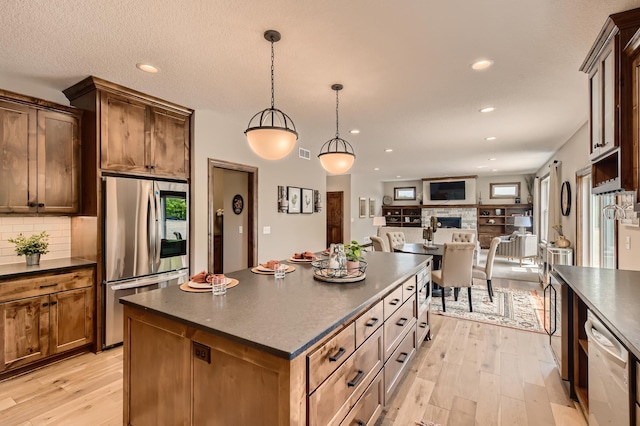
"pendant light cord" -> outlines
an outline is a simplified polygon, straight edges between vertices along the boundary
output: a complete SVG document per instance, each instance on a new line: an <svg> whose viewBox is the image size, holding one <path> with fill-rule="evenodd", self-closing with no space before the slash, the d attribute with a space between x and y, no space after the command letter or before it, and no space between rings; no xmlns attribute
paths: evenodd
<svg viewBox="0 0 640 426"><path fill-rule="evenodd" d="M336 90L336 138L339 138L339 112L338 114L339 108L339 92L340 91Z"/></svg>
<svg viewBox="0 0 640 426"><path fill-rule="evenodd" d="M272 38L271 41L271 109L274 109L274 42Z"/></svg>

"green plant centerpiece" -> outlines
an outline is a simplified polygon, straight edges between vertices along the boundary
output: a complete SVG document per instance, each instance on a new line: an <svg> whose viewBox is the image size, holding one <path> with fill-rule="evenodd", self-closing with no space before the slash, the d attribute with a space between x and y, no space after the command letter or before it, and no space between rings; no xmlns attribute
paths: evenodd
<svg viewBox="0 0 640 426"><path fill-rule="evenodd" d="M27 265L34 265L39 264L40 255L45 254L49 252L48 248L49 244L48 240L49 236L45 230L39 233L26 238L21 232L17 237L8 239L8 242L15 244L15 251L18 256L26 255Z"/></svg>
<svg viewBox="0 0 640 426"><path fill-rule="evenodd" d="M361 255L363 247L356 241L352 240L350 244L345 245L345 253L348 262L347 269L354 269L359 267L359 263L362 258Z"/></svg>

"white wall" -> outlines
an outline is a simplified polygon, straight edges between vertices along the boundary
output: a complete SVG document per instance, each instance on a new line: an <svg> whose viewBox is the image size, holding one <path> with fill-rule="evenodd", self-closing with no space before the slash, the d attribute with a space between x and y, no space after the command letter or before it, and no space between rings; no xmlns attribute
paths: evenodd
<svg viewBox="0 0 640 426"><path fill-rule="evenodd" d="M64 258L70 257L70 218L65 216L61 217L57 216L25 217L19 216L0 216L0 264L21 263L25 263L25 257L16 255L15 252L15 245L6 240L17 237L21 232L26 237L45 231L49 236L49 253L41 256L41 260Z"/></svg>
<svg viewBox="0 0 640 426"><path fill-rule="evenodd" d="M572 194L570 215L566 217L561 215L562 226L564 235L571 241L571 245L575 250L576 232L576 172L590 164L588 156L589 148L589 144L588 121L577 130L565 144L536 172L536 176L541 178L549 174L549 165L555 160L561 161L559 182L569 181L571 186ZM534 211L534 215L539 213Z"/></svg>
<svg viewBox="0 0 640 426"><path fill-rule="evenodd" d="M326 176L326 192L343 192L343 213L344 217L343 224L343 233L345 241L346 242L350 241L352 217L351 175L338 175L334 176ZM323 200L323 204L326 210L326 193ZM325 243L326 241L326 222L325 224ZM358 213L356 209L355 214Z"/></svg>
<svg viewBox="0 0 640 426"><path fill-rule="evenodd" d="M232 200L236 194L241 195L244 201L245 208L248 198L248 174L244 172L240 172L231 170L224 170L223 197L224 214L223 227L223 270L225 273L242 269L253 265L247 265L248 257L248 247L247 230L249 226L246 207L238 216L233 210ZM242 226L242 232L239 231Z"/></svg>
<svg viewBox="0 0 640 426"><path fill-rule="evenodd" d="M207 267L207 228L208 173L207 164L209 158L258 167L258 204L257 208L258 228L257 242L258 246L258 262L289 257L296 251L304 250L317 251L324 249L325 239L325 212L309 214L296 214L278 213L277 208L277 185L292 186L316 189L324 193L326 185L326 173L314 156L311 160L300 159L296 148L287 158L276 161L269 161L261 159L251 151L243 133L249 116L245 117L230 116L209 110L197 110L194 115L194 134L192 152L192 182L193 206L192 215L195 231L191 239L191 270L201 270ZM272 228L270 234L262 234L265 226ZM307 147L299 139L297 146Z"/></svg>
<svg viewBox="0 0 640 426"><path fill-rule="evenodd" d="M482 204L511 204L515 203L515 198L506 198L494 199L490 198L490 184L501 183L511 183L520 182L520 195L521 203L526 204L527 200L528 192L524 175L519 174L519 175L486 176L477 177L476 185L476 190L479 198L481 194Z"/></svg>
<svg viewBox="0 0 640 426"><path fill-rule="evenodd" d="M351 210L353 214L353 219L349 241L355 240L362 244L370 242L368 237L372 235L377 235L377 227L373 227L373 219L370 215L381 216L382 212L382 198L384 194L384 187L382 182L360 175L351 175ZM365 218L359 218L359 198L366 198L367 214ZM371 198L375 201L375 208L373 214L369 210L369 202Z"/></svg>

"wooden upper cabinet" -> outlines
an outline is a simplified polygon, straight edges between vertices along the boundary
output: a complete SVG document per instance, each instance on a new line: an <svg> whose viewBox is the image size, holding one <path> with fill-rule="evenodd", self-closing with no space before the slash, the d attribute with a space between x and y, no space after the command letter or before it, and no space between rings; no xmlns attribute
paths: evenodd
<svg viewBox="0 0 640 426"><path fill-rule="evenodd" d="M0 91L0 152L4 153L0 166L0 209L0 213L49 213L70 214L77 213L79 208L80 141L79 132L81 112L67 107L59 106L43 101L7 92Z"/></svg>
<svg viewBox="0 0 640 426"><path fill-rule="evenodd" d="M99 157L97 165L101 170L129 174L171 178L188 181L190 176L190 166L189 162L191 139L190 131L192 110L106 81L95 77L90 77L63 91L72 104L89 112L85 118L93 123L85 123L85 128L97 128L98 132L86 134L97 147L96 152ZM83 162L93 162L94 158L83 158Z"/></svg>
<svg viewBox="0 0 640 426"><path fill-rule="evenodd" d="M590 117L589 115L590 143L589 153L592 166L592 193L599 193L623 190L634 190L633 173L632 102L632 68L630 56L625 49L640 26L640 8L609 15L580 69L589 75Z"/></svg>

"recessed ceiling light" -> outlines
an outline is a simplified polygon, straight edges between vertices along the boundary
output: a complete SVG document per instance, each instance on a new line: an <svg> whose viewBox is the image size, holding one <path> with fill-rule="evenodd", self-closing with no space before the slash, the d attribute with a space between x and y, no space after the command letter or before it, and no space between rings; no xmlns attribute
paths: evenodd
<svg viewBox="0 0 640 426"><path fill-rule="evenodd" d="M495 161L497 159L495 158L490 158L487 160L491 161Z"/></svg>
<svg viewBox="0 0 640 426"><path fill-rule="evenodd" d="M479 110L479 112L484 113L486 113L494 111L496 108L492 106L488 106L490 107L485 107Z"/></svg>
<svg viewBox="0 0 640 426"><path fill-rule="evenodd" d="M482 166L477 166L477 168L482 169L480 168L485 168L488 166L484 165L480 165Z"/></svg>
<svg viewBox="0 0 640 426"><path fill-rule="evenodd" d="M394 150L389 148L387 149L385 149L384 152L391 152Z"/></svg>
<svg viewBox="0 0 640 426"><path fill-rule="evenodd" d="M401 175L397 175L396 178L401 178Z"/></svg>
<svg viewBox="0 0 640 426"><path fill-rule="evenodd" d="M156 67L152 65L143 63L139 63L135 65L137 66L136 67L142 71L149 73L155 73L159 72L159 69Z"/></svg>
<svg viewBox="0 0 640 426"><path fill-rule="evenodd" d="M471 68L478 71L480 70L484 70L490 67L494 64L494 61L489 59L482 59L484 60L479 60L475 62L471 65Z"/></svg>
<svg viewBox="0 0 640 426"><path fill-rule="evenodd" d="M349 133L354 134L359 134L360 132L360 130L356 129L354 129L349 131L351 132Z"/></svg>
<svg viewBox="0 0 640 426"><path fill-rule="evenodd" d="M492 169L492 172L496 172L499 170L497 169Z"/></svg>
<svg viewBox="0 0 640 426"><path fill-rule="evenodd" d="M374 171L376 171L380 170L377 166L376 168L375 166Z"/></svg>
<svg viewBox="0 0 640 426"><path fill-rule="evenodd" d="M489 141L496 140L496 137L494 136L490 136L492 137L486 137L485 140Z"/></svg>

